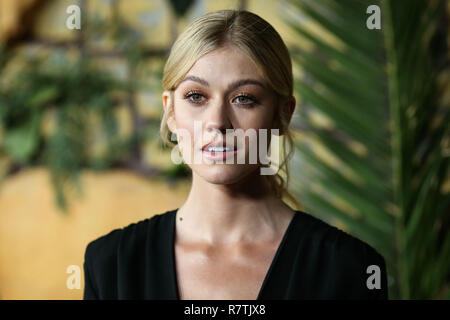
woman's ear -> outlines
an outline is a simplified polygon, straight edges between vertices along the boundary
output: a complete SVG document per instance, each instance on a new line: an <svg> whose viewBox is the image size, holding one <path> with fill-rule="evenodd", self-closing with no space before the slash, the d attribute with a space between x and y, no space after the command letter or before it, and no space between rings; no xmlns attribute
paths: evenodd
<svg viewBox="0 0 450 320"><path fill-rule="evenodd" d="M164 112L167 113L169 109L169 106L171 106L171 104L173 109L172 100L172 96L170 91L164 91L162 95ZM167 118L167 124L169 128L169 129L172 133L176 133L176 126L173 115L173 110L171 110L171 111Z"/></svg>
<svg viewBox="0 0 450 320"><path fill-rule="evenodd" d="M169 91L164 91L162 94L163 104L164 112L167 112L169 106L171 102L171 96Z"/></svg>

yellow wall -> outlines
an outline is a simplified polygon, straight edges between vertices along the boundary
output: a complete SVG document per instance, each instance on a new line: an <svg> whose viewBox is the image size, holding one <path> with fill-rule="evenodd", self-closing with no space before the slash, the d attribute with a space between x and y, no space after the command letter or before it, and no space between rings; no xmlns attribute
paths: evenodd
<svg viewBox="0 0 450 320"><path fill-rule="evenodd" d="M50 184L47 170L41 168L25 171L3 182L0 188L0 299L81 299L84 282L82 277L82 288L69 290L66 286L67 275L66 270L69 265L77 265L82 269L85 248L88 242L113 230L180 206L187 196L189 187L187 182L170 187L167 182L149 181L133 174L122 171L116 171L105 173L97 173L87 172L82 175L83 183L83 194L80 198L74 194L70 200L70 208L67 213L62 213L55 207L54 194Z"/></svg>
<svg viewBox="0 0 450 320"><path fill-rule="evenodd" d="M69 290L66 286L67 275L66 270L69 265L79 265L82 271L84 249L88 242L112 230L180 206L188 195L189 182L173 187L164 182L150 181L125 171L117 171L98 174L86 172L82 175L84 196L80 198L73 196L70 200L69 211L65 214L56 209L53 189L46 169L39 168L25 171L4 180L0 185L0 299L78 299L82 297L83 286L78 290ZM131 25L139 28L145 36L145 44L149 46L164 47L169 45L172 15L166 0L122 0L119 12ZM36 14L37 19L33 30L36 37L55 41L74 38L76 31L68 30L65 26L66 7L77 2L66 0L51 1ZM278 15L279 1L247 1L248 9L260 15L274 25L286 41L290 40L287 29ZM26 1L0 0L1 22L0 42L21 25L20 16L21 8L12 4ZM177 29L180 33L188 22L206 12L220 9L237 8L239 1L235 0L220 1L210 0L199 0L185 18L177 24ZM138 92L137 97L138 108L142 115L157 117L162 107L159 90L151 92ZM163 168L170 160L170 153L159 151L154 143L150 142L144 146L144 161ZM110 11L106 1L88 0L89 13L97 12L100 16L109 17ZM125 136L130 134L130 119L124 109L118 108L121 132ZM118 59L99 59L99 63L106 68L120 70L122 62ZM91 44L102 49L112 49L107 39ZM0 164L8 162L1 158Z"/></svg>

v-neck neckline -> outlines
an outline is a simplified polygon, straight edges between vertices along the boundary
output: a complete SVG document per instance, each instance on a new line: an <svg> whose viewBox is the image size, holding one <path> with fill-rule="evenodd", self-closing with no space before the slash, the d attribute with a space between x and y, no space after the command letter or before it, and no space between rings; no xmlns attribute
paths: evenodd
<svg viewBox="0 0 450 320"><path fill-rule="evenodd" d="M176 216L179 208L172 210L171 214L170 233L171 233L169 238L170 262L172 278L172 286L175 297L176 300L180 300L178 281L175 257L175 246L176 224ZM260 300L264 296L264 292L266 287L272 276L273 270L279 259L281 252L286 245L285 244L289 235L295 220L298 214L296 209L288 225L280 242L267 272L265 276L262 284L257 296L256 300Z"/></svg>

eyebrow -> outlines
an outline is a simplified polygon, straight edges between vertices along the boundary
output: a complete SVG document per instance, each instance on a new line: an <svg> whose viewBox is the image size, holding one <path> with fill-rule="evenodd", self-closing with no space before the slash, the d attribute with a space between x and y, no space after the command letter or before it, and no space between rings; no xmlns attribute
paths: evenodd
<svg viewBox="0 0 450 320"><path fill-rule="evenodd" d="M266 87L264 84L257 80L253 79L240 79L229 84L227 90L232 90L241 86L249 84L252 84L260 86L265 89ZM190 75L191 76L187 76L179 83L181 84L182 82L190 80L201 84L207 87L210 87L209 83L205 80L201 78L196 76Z"/></svg>

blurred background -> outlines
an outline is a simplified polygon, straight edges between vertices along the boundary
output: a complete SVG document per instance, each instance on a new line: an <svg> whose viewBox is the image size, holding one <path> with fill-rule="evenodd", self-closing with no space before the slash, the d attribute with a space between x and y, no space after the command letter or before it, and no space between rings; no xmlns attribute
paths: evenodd
<svg viewBox="0 0 450 320"><path fill-rule="evenodd" d="M88 242L112 230L178 207L184 202L190 187L190 174L185 165L174 165L170 159L171 148L164 146L158 134L162 112L162 71L172 43L188 23L207 12L223 9L244 9L256 13L273 25L287 44L293 58L297 107L292 122L296 145L290 168L290 189L307 212L370 244L385 257L388 269L389 297L395 299L450 299L450 182L449 178L450 36L449 28L450 2L443 0L383 0L379 1L349 0L225 0L0 0L0 299L82 299L84 278L79 289L70 289L66 286L68 265L78 265L82 270L85 248ZM73 3L81 8L81 29L70 30L65 23L72 13L65 12ZM367 11L369 4L380 7L381 29L369 29L366 23L375 11Z"/></svg>

